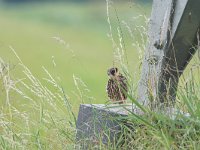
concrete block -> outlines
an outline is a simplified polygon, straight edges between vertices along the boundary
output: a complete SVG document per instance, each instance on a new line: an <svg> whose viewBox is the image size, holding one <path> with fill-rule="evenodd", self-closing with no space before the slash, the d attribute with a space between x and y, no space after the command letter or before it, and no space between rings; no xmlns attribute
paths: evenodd
<svg viewBox="0 0 200 150"><path fill-rule="evenodd" d="M81 104L80 107L76 126L77 130L76 139L82 149L87 149L89 146L94 145L98 145L100 141L101 142L105 144L113 143L117 142L117 138L120 136L121 132L122 126L125 122L125 118L129 113L131 111L136 110L134 109L132 104L122 105L115 104L111 105L95 104Z"/></svg>

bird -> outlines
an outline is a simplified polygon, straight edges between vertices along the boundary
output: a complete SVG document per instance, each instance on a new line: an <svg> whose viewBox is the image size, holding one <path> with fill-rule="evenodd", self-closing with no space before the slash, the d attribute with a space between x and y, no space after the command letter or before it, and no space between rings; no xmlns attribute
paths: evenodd
<svg viewBox="0 0 200 150"><path fill-rule="evenodd" d="M107 70L107 74L109 77L109 79L107 83L106 90L107 93L109 98L111 101L111 102L120 104L124 104L127 98L127 94L128 90L127 80L126 77L125 77L120 73L118 68L114 67L111 68Z"/></svg>

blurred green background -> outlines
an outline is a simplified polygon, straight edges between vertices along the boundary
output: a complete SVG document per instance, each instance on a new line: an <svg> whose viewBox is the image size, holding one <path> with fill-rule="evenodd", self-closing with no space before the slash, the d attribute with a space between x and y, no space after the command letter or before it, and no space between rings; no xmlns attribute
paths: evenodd
<svg viewBox="0 0 200 150"><path fill-rule="evenodd" d="M2 68L1 59L8 63L10 67L10 71L4 70L3 75L0 73L0 149L74 149L76 129L76 120L80 103L107 103L106 85L108 80L107 69L113 66L113 62L121 70L127 67L130 75L129 82L131 86L130 93L137 96L137 86L140 76L141 66L144 50L146 46L148 21L151 10L152 0L46 0L0 0L0 72ZM200 72L195 70L199 65L199 58L195 57L190 64L181 79L177 100L178 106L185 108L185 102L191 108L196 108L195 100L198 100L194 84L200 82L195 82L194 77L200 81L198 74L192 75ZM117 53L124 48L125 56L125 67L121 67L119 59L122 54ZM30 73L20 63L12 50L13 48L26 67L28 67L32 73ZM59 86L50 78L47 82L48 75L43 68L48 70L51 76L55 79ZM164 134L156 131L156 139L162 139ZM110 37L110 29L112 29L112 35L114 44ZM106 2L109 1L109 8L108 12ZM187 102L187 98L195 101ZM24 71L28 72L26 77ZM107 14L109 12L109 22ZM32 78L32 74L37 78Z"/></svg>
<svg viewBox="0 0 200 150"><path fill-rule="evenodd" d="M75 84L74 85L73 75L81 79L87 86L81 85L87 96L84 101L87 103L105 103L107 99L105 88L108 79L107 74L107 69L113 66L113 50L112 43L108 36L109 30L109 25L107 22L107 18L106 1L80 1L50 1L43 2L39 1L35 2L26 2L18 0L5 0L0 2L0 57L13 66L12 72L15 79L19 79L23 78L23 74L19 68L18 61L8 46L12 46L15 50L25 65L27 65L35 76L42 80L44 76L43 66L55 77L70 97L70 101L75 107L77 109L82 100L78 95L77 88ZM136 28L146 27L145 16L149 17L151 9L151 1L120 1L113 1L109 10L110 14L110 18L114 39L118 45L119 41L117 29L121 29L128 60L128 68L131 74L138 74L134 76L137 85L137 80L139 77L139 50L133 45L137 42L142 43L140 32L145 32ZM127 26L129 26L132 30L133 35L131 36ZM87 97L93 97L92 99Z"/></svg>

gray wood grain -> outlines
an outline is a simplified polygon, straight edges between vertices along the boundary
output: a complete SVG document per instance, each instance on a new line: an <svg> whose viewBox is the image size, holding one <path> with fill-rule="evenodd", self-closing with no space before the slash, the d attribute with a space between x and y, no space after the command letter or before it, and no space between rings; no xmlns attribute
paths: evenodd
<svg viewBox="0 0 200 150"><path fill-rule="evenodd" d="M154 0L152 12L149 27L149 42L147 46L143 63L142 74L141 79L139 85L138 94L138 98L141 104L146 105L150 105L153 109L158 105L166 104L167 105L174 104L176 95L177 87L179 79L191 58L196 51L197 39L197 32L200 25L200 10L199 8L200 4L200 0Z"/></svg>

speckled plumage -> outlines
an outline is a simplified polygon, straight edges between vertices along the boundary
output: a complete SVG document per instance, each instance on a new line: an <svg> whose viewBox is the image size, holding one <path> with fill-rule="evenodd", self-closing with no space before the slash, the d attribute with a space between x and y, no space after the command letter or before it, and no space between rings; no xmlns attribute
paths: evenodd
<svg viewBox="0 0 200 150"><path fill-rule="evenodd" d="M127 81L125 77L122 75L120 74L114 78L110 78L108 81L106 90L107 90L108 97L109 97L111 101L115 103L115 102L120 104L124 103L127 98L127 94L128 90Z"/></svg>

